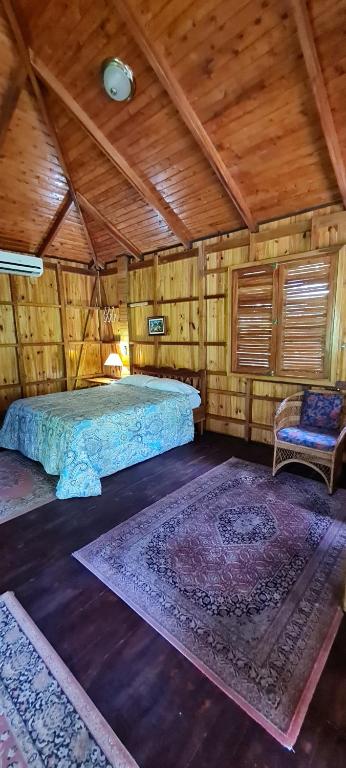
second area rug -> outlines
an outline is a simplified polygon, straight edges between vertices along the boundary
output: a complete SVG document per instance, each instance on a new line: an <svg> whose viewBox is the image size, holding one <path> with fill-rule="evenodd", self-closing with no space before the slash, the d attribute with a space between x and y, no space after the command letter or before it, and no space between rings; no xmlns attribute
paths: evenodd
<svg viewBox="0 0 346 768"><path fill-rule="evenodd" d="M295 742L342 617L340 608L346 561L346 492L340 490L331 498L321 483L283 473L273 479L269 468L231 459L122 523L75 554L77 558L166 638L283 745L291 747Z"/></svg>
<svg viewBox="0 0 346 768"><path fill-rule="evenodd" d="M24 457L20 453L8 450L0 451L0 524L21 515L45 504L55 499L56 478L48 476L41 465Z"/></svg>
<svg viewBox="0 0 346 768"><path fill-rule="evenodd" d="M135 762L83 690L12 593L7 592L0 599L0 767L6 768L139 768Z"/></svg>

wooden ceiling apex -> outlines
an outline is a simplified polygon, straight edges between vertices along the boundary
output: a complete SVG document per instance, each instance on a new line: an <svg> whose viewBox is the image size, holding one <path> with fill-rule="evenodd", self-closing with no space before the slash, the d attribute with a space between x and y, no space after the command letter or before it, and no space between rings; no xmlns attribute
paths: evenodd
<svg viewBox="0 0 346 768"><path fill-rule="evenodd" d="M99 221L109 232L118 243L123 247L125 252L133 256L138 260L142 259L141 253L137 247L121 232L117 228L114 224L107 219L102 213L81 194L77 192L77 198L80 205L87 212L95 219Z"/></svg>
<svg viewBox="0 0 346 768"><path fill-rule="evenodd" d="M40 78L56 95L68 110L83 127L99 148L115 166L148 204L165 220L171 230L186 247L190 246L192 238L191 233L150 181L139 175L126 159L113 145L79 104L41 60L40 61L31 50L30 56L32 66Z"/></svg>
<svg viewBox="0 0 346 768"><path fill-rule="evenodd" d="M126 24L131 35L139 47L170 97L182 119L202 151L249 230L255 231L256 223L243 194L220 155L206 130L198 117L179 82L175 76L164 55L162 46L150 39L145 30L138 21L139 13L134 13L127 0L116 0L115 5L116 10Z"/></svg>
<svg viewBox="0 0 346 768"><path fill-rule="evenodd" d="M315 42L313 30L307 6L306 0L291 0L292 7L301 48L320 119L321 125L343 202L346 208L346 169L336 128L321 67Z"/></svg>

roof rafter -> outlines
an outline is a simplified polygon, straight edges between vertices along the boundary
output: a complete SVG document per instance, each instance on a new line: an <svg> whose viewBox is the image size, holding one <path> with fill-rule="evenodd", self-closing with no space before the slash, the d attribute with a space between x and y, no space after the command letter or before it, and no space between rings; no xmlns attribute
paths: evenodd
<svg viewBox="0 0 346 768"><path fill-rule="evenodd" d="M305 0L291 0L291 4L295 21L300 44L311 85L323 132L343 202L346 208L346 170L342 152L332 112L315 42L311 21Z"/></svg>
<svg viewBox="0 0 346 768"><path fill-rule="evenodd" d="M13 7L11 0L2 0L2 4L11 30L16 43L26 73L30 81L38 105L54 144L60 164L64 173L68 187L77 210L94 263L97 268L104 267L98 260L95 251L91 238L76 196L74 188L53 122L51 119L43 94L37 79L30 60L29 50L27 45L20 25Z"/></svg>
<svg viewBox="0 0 346 768"><path fill-rule="evenodd" d="M139 13L135 14L127 0L117 0L114 4L116 9L126 24L131 35L141 50L175 106L182 119L202 151L246 225L253 232L256 228L256 223L242 192L219 153L192 106L183 89L174 74L163 52L162 46L150 39L143 27L139 22Z"/></svg>
<svg viewBox="0 0 346 768"><path fill-rule="evenodd" d="M142 257L141 253L138 249L123 233L119 231L117 227L106 217L91 203L84 197L81 193L77 192L77 198L80 205L87 212L96 220L100 222L109 232L114 239L124 248L125 252L130 254L139 261Z"/></svg>
<svg viewBox="0 0 346 768"><path fill-rule="evenodd" d="M79 203L76 192L66 160L61 147L60 143L54 124L49 107L46 100L41 86L37 84L40 92L42 101L45 111L46 119L48 123L50 130L58 155L59 159L73 199L74 204L78 213L84 232L92 258L93 263L96 268L104 269L104 264L98 258L96 254L94 245L85 220L84 215Z"/></svg>
<svg viewBox="0 0 346 768"><path fill-rule="evenodd" d="M72 204L72 196L70 190L68 190L60 207L57 213L43 239L38 249L37 256L42 257L49 246L53 241L62 225L67 214Z"/></svg>
<svg viewBox="0 0 346 768"><path fill-rule="evenodd" d="M0 150L4 141L14 113L18 103L19 98L24 87L27 76L26 71L21 64L20 64L15 71L13 76L10 80L1 104L0 119Z"/></svg>
<svg viewBox="0 0 346 768"><path fill-rule="evenodd" d="M122 154L112 144L89 116L42 61L37 58L33 52L30 53L32 66L39 77L55 94L68 110L83 127L88 134L107 158L136 190L146 203L150 205L168 225L171 230L186 247L190 247L192 235L184 224L150 181L139 175Z"/></svg>

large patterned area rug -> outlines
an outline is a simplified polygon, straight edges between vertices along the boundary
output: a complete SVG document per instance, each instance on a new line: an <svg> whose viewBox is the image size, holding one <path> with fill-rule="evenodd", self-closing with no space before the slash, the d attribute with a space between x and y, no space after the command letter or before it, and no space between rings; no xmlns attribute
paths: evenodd
<svg viewBox="0 0 346 768"><path fill-rule="evenodd" d="M0 599L0 768L58 768L139 768L59 657L41 633L12 593L6 593Z"/></svg>
<svg viewBox="0 0 346 768"><path fill-rule="evenodd" d="M56 479L48 476L40 465L26 458L16 451L0 451L0 524L8 520L28 512L53 500L55 496Z"/></svg>
<svg viewBox="0 0 346 768"><path fill-rule="evenodd" d="M267 467L231 459L122 523L75 554L78 559L155 628L282 744L290 748L295 741L341 620L340 601L345 574L346 546L346 492L340 490L331 498L323 484L283 472L274 479Z"/></svg>

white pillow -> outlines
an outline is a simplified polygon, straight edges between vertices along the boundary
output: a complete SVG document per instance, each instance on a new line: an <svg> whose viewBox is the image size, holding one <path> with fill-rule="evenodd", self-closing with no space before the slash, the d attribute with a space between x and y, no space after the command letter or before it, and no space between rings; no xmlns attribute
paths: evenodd
<svg viewBox="0 0 346 768"><path fill-rule="evenodd" d="M190 385L175 379L167 378L147 377L151 379L144 385L150 388L173 392L187 394L190 398L192 408L198 407L201 403L201 399L197 389Z"/></svg>
<svg viewBox="0 0 346 768"><path fill-rule="evenodd" d="M200 395L197 390L196 388L193 393L192 391L189 395L190 406L192 409L197 408L201 405L201 399Z"/></svg>
<svg viewBox="0 0 346 768"><path fill-rule="evenodd" d="M146 387L150 382L155 380L155 378L151 376L143 374L132 374L134 375L129 375L115 382L118 385L132 385L140 387Z"/></svg>

